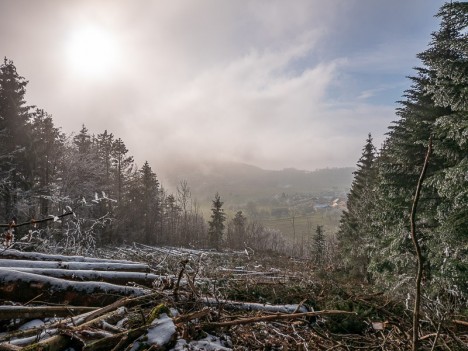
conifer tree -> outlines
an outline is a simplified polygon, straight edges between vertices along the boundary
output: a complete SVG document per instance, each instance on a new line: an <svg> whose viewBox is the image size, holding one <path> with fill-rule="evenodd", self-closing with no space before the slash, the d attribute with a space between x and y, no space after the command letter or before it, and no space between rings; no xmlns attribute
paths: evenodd
<svg viewBox="0 0 468 351"><path fill-rule="evenodd" d="M319 225L317 225L314 237L313 238L313 257L315 264L319 266L323 266L324 262L325 246L325 237L324 233L323 226Z"/></svg>
<svg viewBox="0 0 468 351"><path fill-rule="evenodd" d="M226 219L226 216L222 207L223 203L220 198L219 193L216 192L214 200L212 200L212 209L211 219L208 224L209 224L209 232L208 230L210 245L217 250L219 250L221 246L224 229L225 227L224 223Z"/></svg>
<svg viewBox="0 0 468 351"><path fill-rule="evenodd" d="M32 167L29 162L30 140L30 130L29 123L31 115L29 111L31 107L26 105L25 96L27 81L17 73L16 67L12 61L5 58L3 63L0 67L0 176L0 189L2 202L0 215L5 221L9 221L13 216L17 216L17 206L18 199L22 192L30 189L32 185Z"/></svg>
<svg viewBox="0 0 468 351"><path fill-rule="evenodd" d="M228 245L232 248L238 249L243 248L246 241L247 218L244 216L242 211L238 211L235 216L228 224L228 230L227 237Z"/></svg>
<svg viewBox="0 0 468 351"><path fill-rule="evenodd" d="M51 198L53 194L53 189L57 175L60 158L63 157L65 138L58 128L55 127L51 116L41 109L37 109L33 116L31 124L31 161L33 165L34 175L34 189L35 197L40 197L39 210L39 215L46 216L50 214Z"/></svg>
<svg viewBox="0 0 468 351"><path fill-rule="evenodd" d="M424 271L425 292L445 296L461 296L468 292L468 286L465 273L468 268L468 159L467 89L468 56L467 45L468 7L466 3L445 3L438 15L441 19L440 29L435 33L428 49L418 56L425 66L416 70L417 75L411 78L413 85L406 93L397 114L400 118L390 129L389 136L377 162L378 180L376 187L377 197L371 214L374 226L373 253L370 268L379 283L391 286L399 282L410 282L415 273L415 257L409 234L409 216L414 193L430 136L433 140L434 150L430 160L417 211L416 221L425 264Z"/></svg>
<svg viewBox="0 0 468 351"><path fill-rule="evenodd" d="M121 204L125 183L128 175L131 173L133 165L133 157L128 155L128 150L125 145L121 138L117 138L119 139L115 140L112 149L113 155L113 165L115 178L116 188L116 196L119 204L120 202Z"/></svg>
<svg viewBox="0 0 468 351"><path fill-rule="evenodd" d="M465 275L468 270L468 44L468 2L453 2L444 4L437 15L441 21L439 30L432 35L433 39L429 48L418 56L428 69L426 76L427 82L424 87L425 91L432 96L435 106L446 113L438 117L433 125L434 155L444 161L444 167L437 169L428 181L437 191L437 210L434 215L437 225L434 229L430 249L427 254L431 259L431 265L436 268L430 272L434 284L451 287L451 291L468 294L468 280Z"/></svg>
<svg viewBox="0 0 468 351"><path fill-rule="evenodd" d="M344 258L344 262L347 268L354 273L364 277L367 270L369 250L369 239L372 234L371 229L372 222L369 217L369 213L373 206L374 194L374 185L376 181L376 174L374 164L376 156L376 151L371 134L369 133L361 156L357 164L357 169L354 173L354 178L347 201L347 209L343 212L338 233L339 247Z"/></svg>
<svg viewBox="0 0 468 351"><path fill-rule="evenodd" d="M147 161L146 161L140 171L141 186L142 194L140 215L144 217L144 239L147 244L154 244L156 241L157 223L160 219L160 217L159 181L157 179L156 175L152 170Z"/></svg>
<svg viewBox="0 0 468 351"><path fill-rule="evenodd" d="M102 133L97 135L97 143L98 153L100 160L104 163L105 167L105 179L108 186L111 184L111 173L112 157L112 153L114 142L114 135L106 130ZM109 191L112 189L106 189Z"/></svg>

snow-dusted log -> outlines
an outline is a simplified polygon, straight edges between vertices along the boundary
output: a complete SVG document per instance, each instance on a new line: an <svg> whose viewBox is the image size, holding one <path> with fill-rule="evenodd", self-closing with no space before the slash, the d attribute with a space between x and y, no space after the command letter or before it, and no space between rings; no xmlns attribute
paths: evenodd
<svg viewBox="0 0 468 351"><path fill-rule="evenodd" d="M162 276L149 273L133 272L104 271L90 270L80 270L58 269L36 268L27 268L17 267L11 269L18 271L36 274L69 280L78 281L99 281L120 285L128 285L132 283L148 287L152 287L155 280L160 280Z"/></svg>
<svg viewBox="0 0 468 351"><path fill-rule="evenodd" d="M40 268L55 269L78 270L89 270L112 271L135 272L149 272L149 266L145 264L135 263L123 263L101 262L80 262L46 261L18 260L8 259L0 259L0 268L12 268L16 267L27 268Z"/></svg>
<svg viewBox="0 0 468 351"><path fill-rule="evenodd" d="M0 269L0 296L4 299L19 302L25 302L35 299L70 305L83 306L104 306L116 300L122 296L138 296L150 293L146 289L123 286L99 282L74 282L61 279L7 269Z"/></svg>
<svg viewBox="0 0 468 351"><path fill-rule="evenodd" d="M57 255L47 254L35 252L25 252L17 250L10 249L6 250L0 250L0 259L16 259L21 260L44 261L54 261L71 262L69 261L78 262L96 262L119 263L132 264L136 262L126 260L122 260L106 259L90 257L80 256L75 256Z"/></svg>
<svg viewBox="0 0 468 351"><path fill-rule="evenodd" d="M41 306L37 307L23 306L0 306L0 320L13 319L31 319L35 318L58 317L64 317L76 315L80 313L96 310L96 307L83 307L61 306Z"/></svg>
<svg viewBox="0 0 468 351"><path fill-rule="evenodd" d="M232 310L257 311L262 311L276 313L305 313L310 311L306 306L297 304L272 305L268 304L254 303L243 302L228 300L219 300L212 298L206 298L203 300L206 306L221 306L225 309Z"/></svg>

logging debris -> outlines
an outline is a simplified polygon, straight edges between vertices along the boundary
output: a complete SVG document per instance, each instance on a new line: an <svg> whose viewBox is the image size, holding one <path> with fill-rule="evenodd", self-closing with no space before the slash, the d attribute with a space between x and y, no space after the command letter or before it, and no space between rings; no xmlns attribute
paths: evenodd
<svg viewBox="0 0 468 351"><path fill-rule="evenodd" d="M411 323L402 316L395 314L392 301L384 301L382 295L361 295L339 292L343 306L357 304L373 311L373 315L348 308L336 309L328 304L326 294L334 294L334 288L320 284L307 266L296 269L300 263L284 261L290 267L274 267L268 257L262 262L251 262L240 253L225 253L169 248L153 248L146 246L134 245L102 253L99 260L77 256L73 257L4 251L1 260L23 261L28 263L0 269L0 304L0 350L147 350L346 350L355 349L396 350L407 349L410 344L408 333ZM435 345L447 345L447 349L462 349L468 343L468 333L444 326L434 333L423 327L421 350L429 350ZM122 269L129 265L134 265L135 271L92 270L86 265L57 268L37 268L35 263L54 262L92 262L109 267L119 263ZM355 332L338 330L336 324L343 328L346 323L360 323L366 327ZM465 325L463 319L458 318L455 322L459 329ZM137 271L138 265L146 266L146 272Z"/></svg>

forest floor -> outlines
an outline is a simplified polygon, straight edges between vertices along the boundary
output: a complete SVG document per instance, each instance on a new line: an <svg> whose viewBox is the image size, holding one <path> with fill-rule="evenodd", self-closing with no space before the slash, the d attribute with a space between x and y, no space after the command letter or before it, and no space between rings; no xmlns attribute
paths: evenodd
<svg viewBox="0 0 468 351"><path fill-rule="evenodd" d="M154 247L135 244L115 249L102 249L98 254L100 260L86 260L80 257L52 256L29 253L16 254L14 250L2 250L0 274L0 350L252 350L411 350L411 312L400 299L390 294L372 291L369 286L342 277L336 281L337 273L323 267L317 267L310 261L274 255L262 255L251 252L221 252L162 247ZM438 318L421 320L420 350L468 350L468 330L465 316L442 316ZM14 285L21 280L27 281L28 287ZM54 262L60 267L49 267Z"/></svg>

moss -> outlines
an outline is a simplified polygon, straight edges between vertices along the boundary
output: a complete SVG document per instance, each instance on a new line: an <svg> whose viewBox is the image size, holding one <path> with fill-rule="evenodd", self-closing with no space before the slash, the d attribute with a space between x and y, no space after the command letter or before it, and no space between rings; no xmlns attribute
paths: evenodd
<svg viewBox="0 0 468 351"><path fill-rule="evenodd" d="M162 313L165 313L170 316L171 314L170 310L165 304L161 303L152 309L148 316L147 321L149 323L158 318L159 318Z"/></svg>

